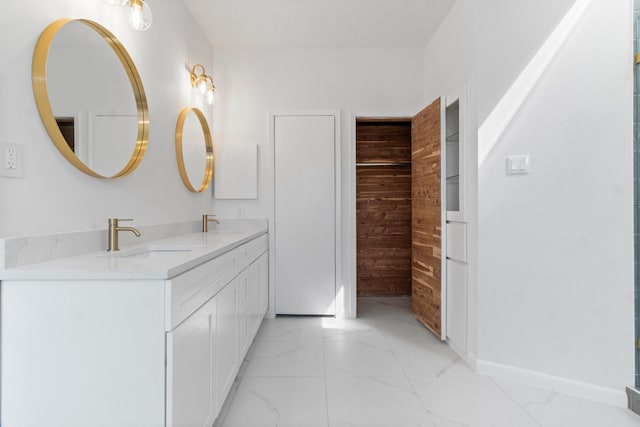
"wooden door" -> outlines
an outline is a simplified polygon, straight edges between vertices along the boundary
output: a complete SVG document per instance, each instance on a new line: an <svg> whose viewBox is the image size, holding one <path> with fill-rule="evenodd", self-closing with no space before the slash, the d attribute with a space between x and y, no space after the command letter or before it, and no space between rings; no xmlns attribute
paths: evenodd
<svg viewBox="0 0 640 427"><path fill-rule="evenodd" d="M435 334L443 339L447 336L444 326L445 313L443 275L442 233L443 229L443 206L441 138L442 103L440 97L416 115L412 121L412 148L411 152L412 172L412 310L416 318Z"/></svg>
<svg viewBox="0 0 640 427"><path fill-rule="evenodd" d="M356 205L357 227L357 296L400 296L411 295L411 119L384 119L358 118L356 122Z"/></svg>

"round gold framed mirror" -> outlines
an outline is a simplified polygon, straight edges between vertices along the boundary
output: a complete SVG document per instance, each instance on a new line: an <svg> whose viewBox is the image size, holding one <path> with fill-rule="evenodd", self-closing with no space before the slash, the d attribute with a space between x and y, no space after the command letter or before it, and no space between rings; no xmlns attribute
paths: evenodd
<svg viewBox="0 0 640 427"><path fill-rule="evenodd" d="M149 127L148 106L141 79L133 61L124 47L114 35L98 23L84 19L60 19L49 25L42 33L35 47L32 66L32 84L37 107L42 121L49 136L62 155L76 168L89 175L99 178L115 178L125 176L133 172L142 160L147 147Z"/></svg>
<svg viewBox="0 0 640 427"><path fill-rule="evenodd" d="M208 187L212 179L214 168L213 144L210 130L206 118L199 108L184 108L179 115L176 127L175 144L177 164L181 178L185 186L192 192L202 192Z"/></svg>

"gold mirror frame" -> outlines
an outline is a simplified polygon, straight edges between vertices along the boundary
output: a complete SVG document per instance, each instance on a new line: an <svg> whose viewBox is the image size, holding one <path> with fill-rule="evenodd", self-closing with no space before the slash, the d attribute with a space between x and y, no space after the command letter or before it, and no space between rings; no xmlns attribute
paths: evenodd
<svg viewBox="0 0 640 427"><path fill-rule="evenodd" d="M212 179L214 168L214 163L213 144L210 130L206 118L200 109L196 108L186 107L180 113L176 127L175 140L176 158L179 171L182 180L185 186L192 192L202 192L208 187ZM202 181L200 187L196 189L191 182L188 176L184 160L183 149L183 137L184 125L187 117L190 112L194 112L201 125L205 140L206 152L206 156L205 173Z"/></svg>
<svg viewBox="0 0 640 427"><path fill-rule="evenodd" d="M49 136L57 148L68 161L79 170L91 176L99 178L115 178L125 176L134 171L142 160L148 143L149 121L147 100L140 76L131 57L118 39L108 30L96 22L85 19L60 19L52 23L43 31L36 44L33 57L32 70L32 84L37 107L42 121ZM46 80L47 62L50 47L55 36L62 27L71 22L80 22L97 32L112 49L121 62L128 76L135 97L138 117L138 127L136 143L131 157L127 164L116 174L109 176L102 175L96 172L81 161L67 143L56 121L49 97Z"/></svg>

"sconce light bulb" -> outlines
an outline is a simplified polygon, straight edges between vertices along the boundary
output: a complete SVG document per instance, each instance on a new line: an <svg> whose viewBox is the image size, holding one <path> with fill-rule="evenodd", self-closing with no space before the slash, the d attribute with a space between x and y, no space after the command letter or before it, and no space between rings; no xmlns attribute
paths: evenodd
<svg viewBox="0 0 640 427"><path fill-rule="evenodd" d="M201 77L200 76L200 81L198 84L198 89L202 95L206 95L207 91L207 83L205 79Z"/></svg>
<svg viewBox="0 0 640 427"><path fill-rule="evenodd" d="M143 0L131 0L129 15L129 23L131 27L135 30L140 31L146 31L151 25L153 17L152 12L150 8L147 3Z"/></svg>
<svg viewBox="0 0 640 427"><path fill-rule="evenodd" d="M208 105L213 105L214 103L214 92L212 89L208 89L205 96L206 97L206 101Z"/></svg>
<svg viewBox="0 0 640 427"><path fill-rule="evenodd" d="M130 0L103 0L104 3L115 6L122 6L126 4Z"/></svg>

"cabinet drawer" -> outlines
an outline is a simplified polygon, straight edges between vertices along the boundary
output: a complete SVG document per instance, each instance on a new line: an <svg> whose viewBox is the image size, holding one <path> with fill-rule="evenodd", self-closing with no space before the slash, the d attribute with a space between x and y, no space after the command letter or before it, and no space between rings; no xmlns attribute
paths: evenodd
<svg viewBox="0 0 640 427"><path fill-rule="evenodd" d="M268 236L269 235L265 234L258 237L251 241L246 243L238 248L239 252L239 269L242 270L252 263L255 260L264 252L268 249Z"/></svg>
<svg viewBox="0 0 640 427"><path fill-rule="evenodd" d="M191 270L173 278L167 281L167 308L171 308L167 318L167 330L172 330L218 292L238 274L238 250L233 250Z"/></svg>
<svg viewBox="0 0 640 427"><path fill-rule="evenodd" d="M466 248L467 244L466 239L466 223L448 222L446 226L446 231L447 235L446 240L447 245L446 250L447 258L463 262L467 262L466 253Z"/></svg>

